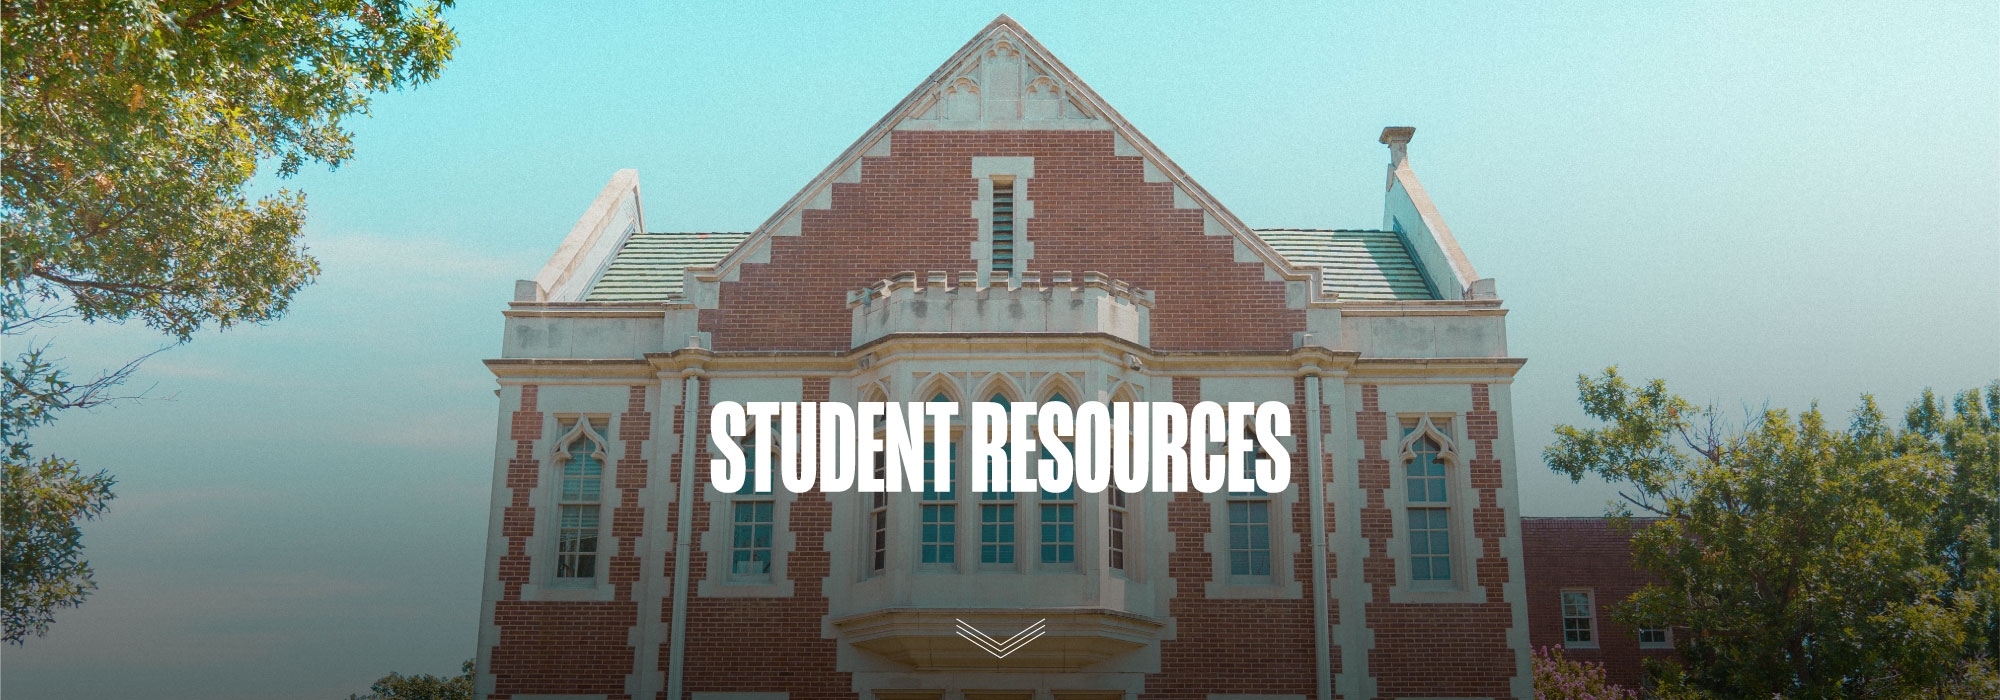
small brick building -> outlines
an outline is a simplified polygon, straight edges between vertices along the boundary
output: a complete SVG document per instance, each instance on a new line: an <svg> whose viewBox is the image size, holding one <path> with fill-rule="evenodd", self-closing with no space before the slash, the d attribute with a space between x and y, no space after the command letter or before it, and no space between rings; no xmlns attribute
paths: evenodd
<svg viewBox="0 0 2000 700"><path fill-rule="evenodd" d="M1630 688L1641 688L1645 657L1668 657L1674 653L1671 629L1636 629L1612 619L1608 611L1648 581L1633 569L1630 542L1631 531L1617 527L1603 518L1522 518L1521 523L1527 586L1530 639L1535 648L1563 646L1566 658L1604 664L1609 681ZM1642 528L1650 521L1634 518L1631 528Z"/></svg>
<svg viewBox="0 0 2000 700"><path fill-rule="evenodd" d="M501 408L476 681L481 698L1032 700L1363 698L1531 698L1528 649L1550 622L1524 559L1509 390L1522 361L1507 354L1504 308L1491 279L1479 277L1419 183L1405 152L1412 129L1384 129L1389 161L1380 221L1355 229L1253 229L1212 197L1010 18L986 27L754 232L679 233L648 230L636 173L618 172L535 278L518 282L494 372ZM965 479L949 493L718 492L708 482L708 407L720 401L1284 401L1292 407L1291 488L1279 493L971 493ZM960 622L1003 640L1026 630L1032 639L1000 659L961 636Z"/></svg>

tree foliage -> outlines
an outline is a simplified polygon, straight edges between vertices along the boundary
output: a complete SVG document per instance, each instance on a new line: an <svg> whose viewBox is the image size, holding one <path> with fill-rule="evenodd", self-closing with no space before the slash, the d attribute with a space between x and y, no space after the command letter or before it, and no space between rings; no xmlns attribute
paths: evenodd
<svg viewBox="0 0 2000 700"><path fill-rule="evenodd" d="M427 81L438 74L456 41L439 14L448 1L359 0L259 1L233 0L9 0L0 6L5 31L4 161L0 161L0 189L6 190L4 282L33 301L65 303L84 320L135 318L182 340L206 324L228 325L274 319L318 268L297 241L305 215L303 196L285 190L250 202L243 188L264 160L274 160L280 175L290 175L308 160L337 165L353 153L342 118L367 111L370 93Z"/></svg>
<svg viewBox="0 0 2000 700"><path fill-rule="evenodd" d="M1544 459L1574 480L1594 474L1621 488L1612 516L1624 518L1636 510L1661 518L1632 535L1634 563L1656 577L1614 613L1636 626L1672 627L1686 670L1674 680L1719 697L1993 697L1995 644L2000 638L2000 562L2000 382L1958 395L1949 409L1929 392L1911 406L1900 429L1894 429L1867 395L1846 430L1830 427L1815 406L1794 418L1784 410L1764 410L1733 431L1714 407L1698 407L1668 392L1661 381L1631 386L1611 367L1599 378L1579 377L1580 399L1586 414L1605 423L1596 429L1559 426Z"/></svg>
<svg viewBox="0 0 2000 700"><path fill-rule="evenodd" d="M1561 647L1543 647L1532 650L1532 665L1535 700L1638 700L1638 692L1609 682L1605 676L1605 669L1601 663L1579 661L1566 658Z"/></svg>
<svg viewBox="0 0 2000 700"><path fill-rule="evenodd" d="M473 660L466 660L462 665L460 675L449 678L427 674L405 676L395 672L381 678L371 685L371 692L367 694L351 694L347 700L470 700L474 694L473 675L475 666Z"/></svg>
<svg viewBox="0 0 2000 700"><path fill-rule="evenodd" d="M182 343L200 329L274 320L319 268L299 242L305 215L304 195L283 189L251 201L246 186L263 164L288 177L309 161L337 165L353 154L345 117L366 113L372 92L420 84L437 76L457 41L440 14L452 0L0 0L0 251L0 335L12 339L60 321L138 321ZM48 345L31 343L6 364L6 597L8 641L46 631L52 608L75 605L92 586L73 524L101 512L111 481L104 473L86 477L71 461L52 456L33 460L25 434L64 409L102 405L136 365L73 383L46 353Z"/></svg>
<svg viewBox="0 0 2000 700"><path fill-rule="evenodd" d="M0 601L0 622L4 622L4 640L18 645L28 636L46 633L56 609L77 606L94 586L88 563L82 560L79 521L90 519L102 512L110 499L113 480L103 472L85 476L73 461L52 456L34 459L24 435L29 428L52 421L56 410L97 405L108 399L102 393L78 390L43 360L41 350L27 352L21 362L0 367L7 385L4 395L4 413L0 413L0 437L5 439L4 494L0 494L0 520L4 520L4 601Z"/></svg>

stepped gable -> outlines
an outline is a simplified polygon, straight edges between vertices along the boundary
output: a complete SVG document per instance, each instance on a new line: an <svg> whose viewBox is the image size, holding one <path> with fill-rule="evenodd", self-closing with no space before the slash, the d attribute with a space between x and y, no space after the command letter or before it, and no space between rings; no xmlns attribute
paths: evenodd
<svg viewBox="0 0 2000 700"><path fill-rule="evenodd" d="M1012 270L1095 270L1158 294L1152 322L1152 346L1165 350L1289 350L1305 324L1304 308L1317 286L1313 270L1294 266L1214 199L1012 20L1003 16L987 26L712 270L694 269L691 282L717 285L712 299L691 291L716 350L845 350L850 337L844 294L903 270L991 270L993 182L1011 185L1011 229L1000 229L1012 245Z"/></svg>

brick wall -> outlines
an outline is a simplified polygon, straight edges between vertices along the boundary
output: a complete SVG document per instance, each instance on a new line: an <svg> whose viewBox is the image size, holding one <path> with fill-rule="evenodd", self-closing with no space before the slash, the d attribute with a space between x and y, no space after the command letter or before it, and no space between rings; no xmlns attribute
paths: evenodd
<svg viewBox="0 0 2000 700"><path fill-rule="evenodd" d="M1538 648L1563 644L1560 591L1565 588L1589 588L1594 590L1599 649L1565 649L1568 658L1604 663L1610 681L1632 688L1638 688L1643 676L1642 660L1647 657L1670 657L1672 649L1640 649L1635 630L1610 618L1611 608L1647 582L1649 577L1631 567L1630 534L1615 529L1603 518L1522 518L1522 529L1531 643ZM1643 527L1644 520L1635 520L1635 526Z"/></svg>
<svg viewBox="0 0 2000 700"><path fill-rule="evenodd" d="M1288 350L1304 324L1304 311L1286 309L1284 283L1265 281L1260 263L1235 263L1232 236L1205 236L1201 209L1174 209L1172 184L1145 182L1141 157L1113 155L1113 135L1102 131L896 131L890 156L863 158L861 182L832 184L831 209L803 211L802 235L773 237L768 263L743 264L739 281L722 283L718 309L702 312L701 329L712 333L715 350L844 350L849 345L851 316L844 295L900 271L960 271L977 269L971 252L979 231L970 210L979 190L970 168L974 156L1027 156L1036 160L1023 197L1035 204L1025 232L1035 251L1026 268L1043 272L1096 270L1157 294L1151 317L1152 347L1161 350Z"/></svg>
<svg viewBox="0 0 2000 700"><path fill-rule="evenodd" d="M1361 535L1368 542L1361 568L1371 596L1364 606L1367 627L1373 632L1375 644L1369 652L1368 672L1376 679L1379 697L1511 697L1511 681L1518 667L1505 635L1512 624L1512 606L1500 597L1508 571L1498 545L1506 521L1496 502L1501 466L1491 447L1497 436L1497 418L1491 410L1486 385L1472 386L1473 410L1467 417L1468 435L1475 449L1467 468L1475 497L1473 542L1480 548L1473 567L1474 582L1485 589L1484 603L1393 603L1390 592L1397 582L1397 553L1388 549L1394 530L1393 514L1387 501L1394 469L1384 447L1394 444L1390 416L1381 409L1377 385L1362 385L1362 407L1355 415L1356 435L1360 445L1357 482L1367 494L1361 515Z"/></svg>
<svg viewBox="0 0 2000 700"><path fill-rule="evenodd" d="M1303 584L1304 596L1298 599L1208 599L1206 589L1215 576L1213 560L1204 542L1212 527L1211 505L1199 491L1176 493L1168 505L1168 526L1175 545L1168 557L1168 572L1176 588L1168 609L1174 621L1175 638L1161 642L1161 673L1147 676L1145 699L1205 700L1209 693L1295 694L1316 695L1312 598L1311 562L1308 499L1303 496L1292 506L1289 533L1298 533L1303 542L1292 563L1292 576ZM1173 382L1173 400L1191 409L1200 399L1200 377L1177 377ZM1303 493L1309 482L1302 448L1293 452L1291 483ZM1302 382L1293 409L1293 435L1304 437ZM1280 531L1273 522L1274 543Z"/></svg>
<svg viewBox="0 0 2000 700"><path fill-rule="evenodd" d="M488 670L495 676L494 699L519 694L603 694L611 698L627 698L625 682L633 667L633 650L628 643L628 633L637 620L637 605L631 601L631 583L638 569L627 538L638 534L629 523L622 529L618 523L640 517L634 494L615 507L611 537L619 543L608 558L609 580L619 582L620 599L609 602L550 602L521 600L521 587L531 581L526 541L535 534L536 509L530 493L538 485L541 460L533 448L543 435L544 414L537 410L539 386L528 385L521 388L521 403L510 420L510 436L515 442L515 452L508 465L505 487L511 490L509 505L503 515L503 536L507 538L507 551L500 560L499 577L503 585L503 598L496 603L493 623L501 630L498 644L492 649ZM637 450L646 436L643 427L635 434L621 426L628 447L615 476L620 490L644 484L645 468ZM626 418L645 422L644 387L633 387Z"/></svg>
<svg viewBox="0 0 2000 700"><path fill-rule="evenodd" d="M602 694L614 699L628 698L625 682L634 665L633 649L628 643L628 631L637 620L637 605L631 602L528 602L509 599L496 604L495 624L500 628L500 643L492 650L491 665L495 678L494 698L519 694Z"/></svg>
<svg viewBox="0 0 2000 700"><path fill-rule="evenodd" d="M707 574L707 556L699 547L708 525L709 502L697 498L694 515L694 547L691 555L684 692L788 692L790 700L853 700L849 674L835 671L835 641L822 637L822 622L830 608L821 588L830 568L830 556L823 544L832 527L832 507L825 495L817 490L799 495L791 505L788 526L797 544L788 556L787 574L794 587L794 596L783 598L717 598L694 595ZM829 381L822 377L804 379L803 401L829 401ZM706 439L698 440L695 464L707 465ZM707 383L703 384L701 415L708 415ZM664 663L668 656L663 645L661 657Z"/></svg>

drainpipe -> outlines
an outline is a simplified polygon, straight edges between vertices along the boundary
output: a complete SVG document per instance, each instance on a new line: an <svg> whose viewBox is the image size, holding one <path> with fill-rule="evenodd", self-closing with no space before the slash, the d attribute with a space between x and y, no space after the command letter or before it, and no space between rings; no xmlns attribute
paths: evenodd
<svg viewBox="0 0 2000 700"><path fill-rule="evenodd" d="M1327 566L1324 460L1321 431L1321 389L1318 365L1310 365L1305 368L1306 432L1310 479L1310 526L1312 530L1312 562L1314 581L1314 624L1316 651L1317 700L1328 700L1332 698L1331 652L1329 622L1329 586Z"/></svg>
<svg viewBox="0 0 2000 700"><path fill-rule="evenodd" d="M691 373L685 380L682 401L681 462L674 558L674 579L668 674L666 696L667 700L680 700L683 696L685 638L691 545L692 513L695 495L694 460L698 420L700 379Z"/></svg>

